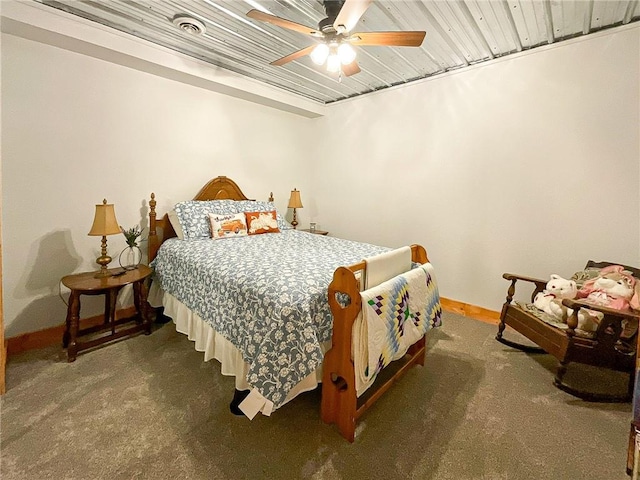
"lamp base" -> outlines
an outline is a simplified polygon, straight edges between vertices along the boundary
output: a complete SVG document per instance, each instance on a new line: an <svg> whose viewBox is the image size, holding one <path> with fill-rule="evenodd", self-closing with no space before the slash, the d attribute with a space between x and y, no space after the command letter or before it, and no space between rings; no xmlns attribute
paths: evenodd
<svg viewBox="0 0 640 480"><path fill-rule="evenodd" d="M111 276L110 272L107 269L107 265L112 261L112 257L109 256L104 253L96 259L96 263L101 266L100 270L94 275L94 278L102 278L106 277Z"/></svg>
<svg viewBox="0 0 640 480"><path fill-rule="evenodd" d="M94 278L104 278L112 276L112 274L108 271L106 267L103 267L94 274Z"/></svg>

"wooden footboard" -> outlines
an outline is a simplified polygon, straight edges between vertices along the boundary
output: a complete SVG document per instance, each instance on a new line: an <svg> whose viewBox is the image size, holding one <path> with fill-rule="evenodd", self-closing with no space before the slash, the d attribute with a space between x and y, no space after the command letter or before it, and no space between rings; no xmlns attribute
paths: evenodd
<svg viewBox="0 0 640 480"><path fill-rule="evenodd" d="M325 355L323 366L321 417L324 422L337 424L340 434L350 442L354 441L356 420L410 367L416 364L424 365L425 345L425 337L412 346L407 353L405 363L397 370L395 374L380 385L373 384L374 392L367 395L367 399L359 404L356 393L354 364L352 358L352 327L362 307L360 295L359 282L355 274L366 270L365 261L348 267L339 267L334 273L333 279L328 288L329 301L333 316L333 326L332 347ZM411 245L412 261L425 264L428 260L425 249L419 245ZM339 294L346 295L349 300L346 305L337 298Z"/></svg>

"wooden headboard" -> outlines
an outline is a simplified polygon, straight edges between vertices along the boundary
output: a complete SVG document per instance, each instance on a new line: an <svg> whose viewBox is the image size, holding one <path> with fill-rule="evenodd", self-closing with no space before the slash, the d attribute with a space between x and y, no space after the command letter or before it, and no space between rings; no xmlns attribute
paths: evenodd
<svg viewBox="0 0 640 480"><path fill-rule="evenodd" d="M154 259L161 244L169 238L176 237L176 233L170 223L168 214L164 214L160 220L157 220L155 194L151 192L149 219L148 260L150 262ZM249 200L234 181L224 176L219 176L206 183L195 196L192 200ZM273 202L273 193L270 194L269 201ZM160 236L158 233L158 227L162 232Z"/></svg>

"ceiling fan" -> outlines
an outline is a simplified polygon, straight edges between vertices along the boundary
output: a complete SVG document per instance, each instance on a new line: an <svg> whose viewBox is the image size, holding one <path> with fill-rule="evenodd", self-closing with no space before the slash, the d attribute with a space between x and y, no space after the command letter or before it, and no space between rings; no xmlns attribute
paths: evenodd
<svg viewBox="0 0 640 480"><path fill-rule="evenodd" d="M425 31L351 32L373 0L324 0L324 6L327 17L320 21L316 29L254 9L247 13L248 17L275 25L314 37L319 42L271 62L271 65L280 66L309 54L313 62L319 65L325 64L329 72L347 76L355 74L361 71L356 59L356 52L351 45L366 46L406 46L417 47L421 45L426 33Z"/></svg>

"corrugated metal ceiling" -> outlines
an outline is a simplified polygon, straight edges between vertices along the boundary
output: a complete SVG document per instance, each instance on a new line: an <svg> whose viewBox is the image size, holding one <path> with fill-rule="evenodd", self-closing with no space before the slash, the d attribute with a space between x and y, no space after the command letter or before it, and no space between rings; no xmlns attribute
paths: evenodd
<svg viewBox="0 0 640 480"><path fill-rule="evenodd" d="M412 30L426 30L426 37L420 47L356 46L361 72L338 81L306 56L282 66L270 66L270 62L313 44L313 37L246 17L248 10L256 9L314 28L326 16L322 0L34 0L41 3L91 20L321 103L328 103L424 78L517 52L640 20L640 0L457 0L445 1L423 0L402 1L376 0L370 5L353 30L358 32ZM204 34L194 35L177 28L172 21L178 15L186 15L200 21L207 28Z"/></svg>

